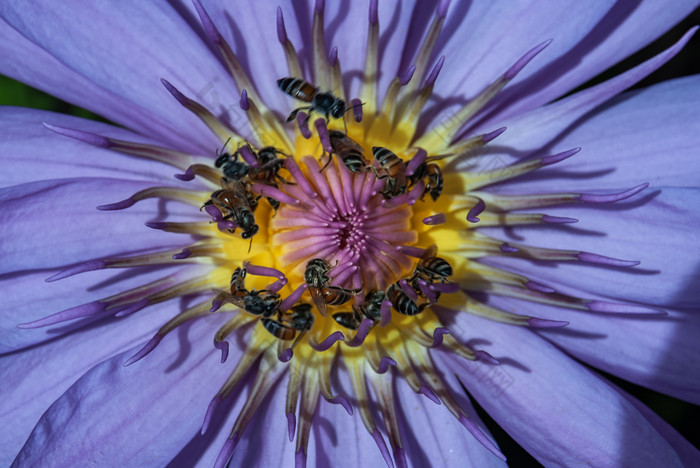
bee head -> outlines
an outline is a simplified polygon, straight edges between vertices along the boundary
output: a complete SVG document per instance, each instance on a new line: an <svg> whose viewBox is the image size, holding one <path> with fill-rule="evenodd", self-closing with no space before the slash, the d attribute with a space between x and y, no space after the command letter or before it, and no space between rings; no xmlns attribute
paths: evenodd
<svg viewBox="0 0 700 468"><path fill-rule="evenodd" d="M253 224L250 228L242 232L241 236L243 239L247 239L252 237L253 236L258 232L259 228L258 224Z"/></svg>
<svg viewBox="0 0 700 468"><path fill-rule="evenodd" d="M330 114L335 118L342 118L345 113L346 109L346 106L344 101L340 99L335 99L330 109Z"/></svg>

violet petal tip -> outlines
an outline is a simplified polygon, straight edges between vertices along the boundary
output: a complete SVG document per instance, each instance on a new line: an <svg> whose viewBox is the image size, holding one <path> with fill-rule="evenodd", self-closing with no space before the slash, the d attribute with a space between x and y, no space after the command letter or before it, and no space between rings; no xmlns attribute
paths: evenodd
<svg viewBox="0 0 700 468"><path fill-rule="evenodd" d="M220 396L216 395L210 402L206 411L201 430L201 434L203 435L205 434L218 407L223 400Z"/></svg>
<svg viewBox="0 0 700 468"><path fill-rule="evenodd" d="M507 127L504 126L493 131L482 135L481 139L483 144L485 144L493 140L499 136L507 130Z"/></svg>
<svg viewBox="0 0 700 468"><path fill-rule="evenodd" d="M288 41L288 37L286 31L282 10L279 5L277 8L277 17L276 21L278 41L282 44L284 44Z"/></svg>
<svg viewBox="0 0 700 468"><path fill-rule="evenodd" d="M290 412L286 413L287 421L287 425L289 441L293 443L295 431L296 425L296 416L294 413Z"/></svg>
<svg viewBox="0 0 700 468"><path fill-rule="evenodd" d="M55 133L64 136L99 147L108 148L113 146L108 138L92 133L60 126L53 125L46 122L41 122L45 127Z"/></svg>
<svg viewBox="0 0 700 468"><path fill-rule="evenodd" d="M156 334L135 354L128 359L122 366L127 367L139 361L140 360L152 351L153 351L163 338L161 335Z"/></svg>
<svg viewBox="0 0 700 468"><path fill-rule="evenodd" d="M428 387L424 385L422 385L417 392L425 396L434 403L441 406L441 402L435 393Z"/></svg>
<svg viewBox="0 0 700 468"><path fill-rule="evenodd" d="M283 351L283 352L279 354L278 358L281 362L285 363L290 361L293 356L293 352L292 348L288 348Z"/></svg>
<svg viewBox="0 0 700 468"><path fill-rule="evenodd" d="M613 258L587 252L581 252L575 256L581 261L588 263L595 263L609 266L624 267L633 267L638 265L642 262L638 261L631 261Z"/></svg>
<svg viewBox="0 0 700 468"><path fill-rule="evenodd" d="M385 441L380 431L376 427L371 433L372 438L374 439L388 467L394 468L394 464Z"/></svg>
<svg viewBox="0 0 700 468"><path fill-rule="evenodd" d="M45 282L53 282L82 273L92 271L98 270L103 268L108 264L102 260L91 260L93 261L88 261L61 271L45 279Z"/></svg>
<svg viewBox="0 0 700 468"><path fill-rule="evenodd" d="M330 403L339 405L343 407L348 414L348 415L352 416L353 414L353 409L348 399L342 396L336 396L336 397L326 400Z"/></svg>
<svg viewBox="0 0 700 468"><path fill-rule="evenodd" d="M536 328L556 328L563 327L569 325L569 322L565 321L558 321L538 318L534 317L530 317L527 321L529 327Z"/></svg>

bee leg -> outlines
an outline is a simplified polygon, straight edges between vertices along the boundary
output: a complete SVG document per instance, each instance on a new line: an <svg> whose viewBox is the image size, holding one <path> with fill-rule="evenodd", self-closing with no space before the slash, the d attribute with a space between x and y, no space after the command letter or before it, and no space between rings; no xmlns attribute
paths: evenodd
<svg viewBox="0 0 700 468"><path fill-rule="evenodd" d="M283 183L287 185L297 185L297 183L288 181L278 174L276 176L278 180L279 180Z"/></svg>
<svg viewBox="0 0 700 468"><path fill-rule="evenodd" d="M274 213L275 215L280 205L280 203L279 201L275 199L270 197L266 197L267 200L270 205L273 209L274 211Z"/></svg>
<svg viewBox="0 0 700 468"><path fill-rule="evenodd" d="M300 108L296 108L298 109L294 109L287 118L285 122L287 123L293 121L296 117L298 113L303 109Z"/></svg>
<svg viewBox="0 0 700 468"><path fill-rule="evenodd" d="M326 164L325 164L321 170L321 172L326 169L326 168L330 163L332 159L332 153L329 153L328 160Z"/></svg>
<svg viewBox="0 0 700 468"><path fill-rule="evenodd" d="M290 114L286 120L287 123L293 121L297 116L299 112L312 109L312 107L310 106L303 106L305 107L300 107L293 110ZM307 116L304 123L308 123L309 118L308 114Z"/></svg>

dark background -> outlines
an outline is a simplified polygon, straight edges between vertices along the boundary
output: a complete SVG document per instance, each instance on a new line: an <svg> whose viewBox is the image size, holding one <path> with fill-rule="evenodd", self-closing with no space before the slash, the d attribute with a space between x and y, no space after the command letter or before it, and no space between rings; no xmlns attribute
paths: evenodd
<svg viewBox="0 0 700 468"><path fill-rule="evenodd" d="M607 375L606 377L642 401L673 426L697 447L700 447L700 407L676 399ZM57 99L47 94L0 75L0 105L8 105L35 108L70 114L86 118L105 121L98 116L88 111ZM700 24L700 7L685 20L654 43L580 87L580 89L599 83L626 70L659 53L673 44L692 26ZM633 88L642 88L658 82L664 81L678 77L700 73L700 32L695 35L684 49L666 65L643 80ZM497 440L501 449L508 459L510 466L538 466L537 462L533 459L490 419L484 411L477 407L478 412Z"/></svg>

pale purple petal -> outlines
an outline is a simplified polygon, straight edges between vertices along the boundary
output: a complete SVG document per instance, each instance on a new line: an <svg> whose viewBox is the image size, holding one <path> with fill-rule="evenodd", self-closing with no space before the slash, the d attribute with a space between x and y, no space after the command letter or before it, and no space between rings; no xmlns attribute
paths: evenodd
<svg viewBox="0 0 700 468"><path fill-rule="evenodd" d="M40 180L79 177L115 177L156 181L163 183L173 182L173 175L177 170L170 166L117 152L96 147L56 133L45 127L43 123L74 129L122 140L151 144L155 143L134 133L114 126L70 116L44 111L11 107L0 107L0 126L3 132L3 137L0 141L0 153L3 159L3 170L0 176L0 186L9 186Z"/></svg>
<svg viewBox="0 0 700 468"><path fill-rule="evenodd" d="M107 319L93 327L76 331L69 336L61 337L43 345L0 357L0 365L3 370L3 377L0 381L0 393L4 396L0 401L0 417L4 423L0 427L0 438L2 445L0 452L0 465L9 466L43 413L58 398L81 376L91 368L106 359L141 344L151 336L163 321L170 319L176 308L169 304L150 308L147 312L132 315L119 320Z"/></svg>
<svg viewBox="0 0 700 468"><path fill-rule="evenodd" d="M316 448L314 455L317 466L334 466L345 467L368 466L385 467L386 463L370 434L362 423L357 411L351 416L339 405L334 405L321 400L315 422L317 425L312 430L313 437ZM345 393L344 396L349 397L354 408L357 408L355 402L351 397L352 393ZM308 463L309 467L314 465Z"/></svg>
<svg viewBox="0 0 700 468"><path fill-rule="evenodd" d="M276 11L278 6L287 7L285 3L266 1L250 2L243 8L235 8L235 16L229 2L218 0L201 1L204 9L227 42L252 80L258 93L262 96L266 103L286 116L292 108L292 100L278 89L276 80L289 75L282 47L277 40L275 30ZM226 91L221 89L227 83L217 80L211 82L202 95L204 102L220 100L219 94ZM285 23L289 34L297 48L302 45L300 41L295 39L294 16L286 11ZM184 2L189 11L195 18L199 17L191 2ZM214 57L220 58L218 50L214 49ZM268 77L265 79L255 79L255 77Z"/></svg>
<svg viewBox="0 0 700 468"><path fill-rule="evenodd" d="M268 466L291 465L295 457L295 443L289 441L287 429L287 420L285 416L285 404L287 375L285 374L270 393L243 434L231 460L231 466L247 466L264 468ZM217 454L234 424L237 417L237 411L232 411L225 419L221 432L215 440L214 446L208 450L202 460L202 466L212 466ZM307 459L307 467L316 466L314 462L314 451L310 450ZM297 429L300 422L297 418Z"/></svg>
<svg viewBox="0 0 700 468"><path fill-rule="evenodd" d="M330 404L321 398L312 426L307 454L307 467L322 466L356 467L361 466L385 466L385 463L373 440L357 415L351 416L339 405ZM286 382L287 376L283 375L279 383L275 385L244 432L232 456L231 466L269 467L275 465L289 466L295 458L296 449L295 442L289 442L285 412ZM242 397L236 398L235 391L230 398L236 400L231 408L221 408L219 417L215 419L216 424L212 429L213 439L194 438L171 463L177 466L212 466L238 417L243 401ZM351 392L339 391L338 393L349 397L353 406L355 405ZM297 430L300 424L297 416ZM341 379L348 380L345 374Z"/></svg>
<svg viewBox="0 0 700 468"><path fill-rule="evenodd" d="M0 61L0 73L8 76L66 101L95 112L113 121L131 128L137 128L146 133L154 135L178 148L195 151L202 151L202 147L198 146L196 142L183 137L177 132L173 132L156 119L147 109L135 109L135 104L117 93L105 89L62 63L45 50L27 39L0 18L0 55L4 60Z"/></svg>
<svg viewBox="0 0 700 468"><path fill-rule="evenodd" d="M196 321L179 332L165 338L147 359L125 368L123 364L135 348L100 363L85 374L60 397L41 418L16 460L19 465L40 465L48 453L56 465L82 465L89 459L97 465L128 466L149 466L167 464L199 430L208 403L239 358L239 351L235 346L228 364L220 365L218 352L214 347L195 345L209 340L212 328L222 323L220 318Z"/></svg>
<svg viewBox="0 0 700 468"><path fill-rule="evenodd" d="M122 270L105 270L92 272L49 283L44 280L51 274L45 271L32 272L4 277L0 282L0 287L3 291L2 311L0 315L0 355L58 337L86 324L91 321L79 320L46 327L28 329L18 328L18 325L40 319L56 312L90 303L161 278L180 270L166 269L151 270L144 269L139 272L133 271L127 274ZM111 314L102 312L96 315L100 317Z"/></svg>
<svg viewBox="0 0 700 468"><path fill-rule="evenodd" d="M230 466L262 467L290 465L295 458L295 443L289 443L285 413L287 375L284 374L266 397L250 422L244 430L232 456ZM252 375L241 383L244 391L234 390L218 409L204 437L195 436L171 462L172 466L196 466L209 467L213 466L229 436L246 400L248 390L255 376ZM315 451L310 450L307 460L307 467L322 466L314 463ZM314 447L314 435L318 429L315 425L311 433L310 447ZM223 384L225 379L221 379L218 384ZM343 411L348 421L350 417Z"/></svg>
<svg viewBox="0 0 700 468"><path fill-rule="evenodd" d="M518 242L550 248L582 250L622 259L640 261L640 266L626 269L603 268L581 262L562 262L553 267L546 265L533 265L531 261L498 257L485 258L483 262L525 274L533 280L559 290L563 286L608 297L660 306L693 308L700 302L700 290L696 287L700 261L694 253L700 241L700 215L697 209L700 199L700 189L659 187L637 195L633 199L608 206L576 205L545 209L547 213L560 216L571 216L580 220L573 229L524 227L508 230L490 228L485 231L507 242ZM572 232L581 234L572 237Z"/></svg>
<svg viewBox="0 0 700 468"><path fill-rule="evenodd" d="M91 259L148 249L182 245L182 236L164 233L144 226L145 221L153 221L159 211L159 201L145 200L125 210L117 212L98 211L95 206L116 202L128 198L136 192L153 185L144 182L96 178L92 179L67 179L36 182L0 189L0 255L3 259L1 272L9 272L40 268L53 268ZM167 203L168 213L193 216L196 211L179 203Z"/></svg>
<svg viewBox="0 0 700 468"><path fill-rule="evenodd" d="M210 105L212 111L230 121L238 121L239 107L230 105L237 102L237 95L231 79L223 67L212 55L207 45L169 3L132 1L117 4L94 5L75 2L47 5L3 3L0 12L4 19L28 39L48 52L66 66L108 93L98 93L98 98L117 96L124 99L131 109L130 116L148 115L151 124L144 127L153 129L161 140L189 149L197 142L202 150L216 147L216 140L206 127L193 115L178 104L162 86L159 80L165 77L183 92L195 97L217 80L221 84L217 90L217 102L204 102ZM132 119L122 123L135 128L144 128L140 120ZM13 67L23 67L22 62L18 61ZM83 92L90 92L95 87L88 87Z"/></svg>
<svg viewBox="0 0 700 468"><path fill-rule="evenodd" d="M648 420L623 396L601 379L531 331L520 327L509 326L461 313L452 329L473 339L486 340L492 344L485 349L502 363L495 367L484 363L467 361L448 354L441 356L445 364L456 373L465 386L481 405L515 440L544 465L574 465L585 459L590 465L614 465L681 466L680 458L673 448Z"/></svg>
<svg viewBox="0 0 700 468"><path fill-rule="evenodd" d="M669 317L645 317L621 316L575 311L501 297L492 297L490 303L505 310L517 310L522 314L566 321L570 324L561 329L537 330L539 334L558 345L568 353L589 364L619 377L690 402L700 403L700 368L697 364L697 357L700 353L700 316L696 313L669 310Z"/></svg>
<svg viewBox="0 0 700 468"><path fill-rule="evenodd" d="M267 76L281 78L289 75L282 47L278 42L273 23L276 19L278 6L282 9L286 33L290 41L299 50L302 66L308 65L306 58L312 53L306 44L311 44L311 24L315 1L294 2L294 5L283 2L266 1L254 2L243 9L237 10L235 20L231 16L229 5L225 0L205 0L202 4L221 33L231 46L250 76ZM369 7L367 2L325 2L325 38L327 53L334 46L338 46L339 52L338 57L341 68L347 75L365 69L365 40L368 28ZM400 55L383 53L387 46L395 50L402 48L404 39L402 35L393 33L397 28L404 27L409 21L410 7L397 2L384 1L379 3L381 73L379 91L380 97L392 79L396 76ZM290 98L280 91L274 79L254 81L257 89L268 104L282 115L286 115L292 108L293 103ZM344 81L348 98L356 97L359 90L360 80L346 80ZM241 40L242 31L239 27L244 24L252 26L245 28L245 41ZM313 82L315 77L308 75L303 78ZM347 18L357 18L348 22Z"/></svg>
<svg viewBox="0 0 700 468"><path fill-rule="evenodd" d="M515 79L491 107L497 109L488 119L491 123L529 110L560 97L648 44L668 30L697 7L698 1L678 1L672 5L653 1L604 3L587 3L553 0L532 2L511 2L507 7L489 2L454 2L448 13L447 25L451 21L459 26L449 35L445 34L446 45L434 55L446 55L448 64L458 62L464 73L453 73L439 82L443 96L472 96L508 69L515 59L537 44L552 38L552 44Z"/></svg>
<svg viewBox="0 0 700 468"><path fill-rule="evenodd" d="M561 138L598 107L639 81L663 65L682 49L692 34L691 30L669 48L631 69L602 83L569 96L553 103L516 116L498 123L507 127L507 131L498 137L498 145L485 151L489 157L477 162L488 163L492 170L494 162L505 165L535 153L538 157L571 149L571 147L552 146ZM493 130L492 126L477 129L477 133Z"/></svg>
<svg viewBox="0 0 700 468"><path fill-rule="evenodd" d="M401 378L394 384L397 395L397 406L401 406L401 426L404 448L409 466L419 467L430 466L490 467L502 467L508 465L489 451L474 438L448 410L444 405L437 405L422 395L418 395ZM487 431L465 396L463 390L458 385L451 388L452 394L472 420L488 435ZM454 381L453 376L444 376Z"/></svg>
<svg viewBox="0 0 700 468"><path fill-rule="evenodd" d="M615 190L634 186L648 181L654 186L697 186L700 160L695 149L700 143L700 121L697 117L697 102L700 98L700 76L691 76L658 84L645 89L627 93L617 97L569 126L569 120L563 128L560 121L551 116L560 117L556 104L533 111L523 118L538 132L526 132L517 119L509 124L509 131L498 139L508 140L508 145L519 150L545 145L537 154L553 153L577 146L583 148L579 154L546 170L539 171L498 186L497 193L526 193L546 191L584 191L594 189L608 189ZM494 153L502 165L509 160L509 154Z"/></svg>

